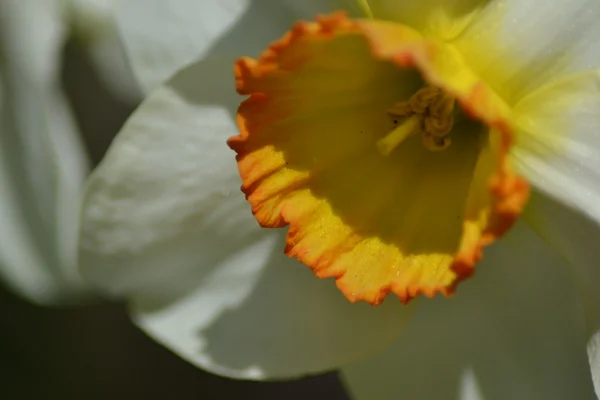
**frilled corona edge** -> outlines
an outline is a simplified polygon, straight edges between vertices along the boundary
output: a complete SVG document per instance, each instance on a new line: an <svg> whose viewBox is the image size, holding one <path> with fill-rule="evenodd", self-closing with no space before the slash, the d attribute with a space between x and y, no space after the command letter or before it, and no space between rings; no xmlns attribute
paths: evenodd
<svg viewBox="0 0 600 400"><path fill-rule="evenodd" d="M421 293L431 298L437 293L452 295L458 282L474 273L476 263L482 258L482 249L504 234L514 223L524 208L529 195L529 184L511 170L508 154L514 138L510 110L487 85L472 72L453 48L429 40L410 28L389 22L350 20L342 13L316 17L316 22L299 22L281 39L270 46L258 60L243 57L235 65L237 93L250 96L239 107L237 119L240 134L229 139L228 144L236 153L244 193L262 227L289 227L285 252L312 268L317 277L335 277L337 285L351 302L364 300L376 306L392 291L405 303ZM361 101L370 97L372 92L362 92L371 85L377 90L377 76L407 69L417 70L424 81L442 89L454 97L466 113L488 126L492 171L481 178L485 170L479 159L474 167L472 182L466 192L459 230L451 252L446 244L430 254L410 250L424 247L409 240L402 246L404 239L389 240L365 222L388 204L386 198L374 196L372 208L367 202L360 207L344 203L348 197L340 195L341 206L336 203L336 187L342 179L332 179L329 185L319 183L342 158L338 153L354 155L357 149L366 147L363 136L341 136L328 126L343 129L351 123L358 125L373 118ZM332 97L338 88L324 89L328 83L317 76L321 65L331 65L341 71L330 75L332 80L344 79L339 88L356 86L356 96ZM351 98L357 98L356 121L345 121L352 118L336 119L335 103L354 111ZM354 84L357 74L344 75L346 63L348 69L359 68L359 74L374 77ZM378 171L386 171L391 161L380 161L369 154L363 158L372 164L385 163ZM331 155L319 157L319 144L322 140ZM300 137L304 131L313 133L308 146ZM324 123L315 126L311 121L322 115ZM314 86L323 92L318 97L309 92ZM354 164L361 165L362 159L356 158Z"/></svg>

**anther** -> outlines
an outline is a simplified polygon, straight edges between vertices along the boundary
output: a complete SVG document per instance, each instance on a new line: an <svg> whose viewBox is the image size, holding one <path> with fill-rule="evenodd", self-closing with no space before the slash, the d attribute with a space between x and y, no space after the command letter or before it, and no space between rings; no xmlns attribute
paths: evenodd
<svg viewBox="0 0 600 400"><path fill-rule="evenodd" d="M423 114L432 103L435 98L440 95L441 91L436 87L428 86L417 91L409 100L410 105L413 111L418 114Z"/></svg>
<svg viewBox="0 0 600 400"><path fill-rule="evenodd" d="M453 126L453 115L449 114L451 115L445 118L441 118L430 115L424 117L424 122L423 126L425 131L433 136L437 137L441 137L447 135L451 130Z"/></svg>
<svg viewBox="0 0 600 400"><path fill-rule="evenodd" d="M442 137L438 137L428 134L427 132L423 132L421 136L423 145L430 151L440 151L444 150L450 146L451 142L451 138L448 136Z"/></svg>
<svg viewBox="0 0 600 400"><path fill-rule="evenodd" d="M440 92L440 95L434 99L431 103L429 107L429 114L441 118L445 118L452 115L454 110L455 103L455 99L451 96L444 92Z"/></svg>
<svg viewBox="0 0 600 400"><path fill-rule="evenodd" d="M404 118L403 122L383 138L377 141L377 148L381 154L387 156L408 137L414 134L421 134L423 145L430 150L437 151L446 149L452 143L449 134L453 128L454 117L455 99L449 94L434 86L428 86L419 90L406 101L396 103L386 111L393 118L395 126L399 118Z"/></svg>
<svg viewBox="0 0 600 400"><path fill-rule="evenodd" d="M396 103L391 107L387 110L388 114L393 117L408 117L414 114L409 102L399 102L397 103Z"/></svg>

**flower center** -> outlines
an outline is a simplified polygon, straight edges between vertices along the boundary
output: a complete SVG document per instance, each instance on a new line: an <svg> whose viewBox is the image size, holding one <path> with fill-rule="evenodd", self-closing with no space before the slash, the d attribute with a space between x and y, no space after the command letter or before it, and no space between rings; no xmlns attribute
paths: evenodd
<svg viewBox="0 0 600 400"><path fill-rule="evenodd" d="M387 156L401 143L410 136L420 133L424 147L432 151L440 151L445 149L452 143L449 134L454 124L455 99L443 90L433 86L426 86L415 93L406 101L395 103L387 112L397 127L375 144L382 155Z"/></svg>

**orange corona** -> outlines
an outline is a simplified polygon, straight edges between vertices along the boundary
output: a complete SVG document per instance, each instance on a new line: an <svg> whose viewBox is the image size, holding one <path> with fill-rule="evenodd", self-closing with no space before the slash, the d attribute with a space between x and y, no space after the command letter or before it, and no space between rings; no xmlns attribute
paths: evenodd
<svg viewBox="0 0 600 400"><path fill-rule="evenodd" d="M234 65L238 92L250 97L239 106L237 121L241 132L227 142L236 153L243 190L259 223L266 228L288 226L286 253L312 268L317 277L335 277L337 285L351 302L363 300L376 305L392 291L405 303L417 295L452 294L458 282L472 274L484 248L508 230L524 208L529 192L528 182L513 173L507 155L513 141L511 110L484 81L477 77L451 45L430 40L410 28L393 22L348 19L340 13L297 24L289 33L269 47L259 59L242 58ZM457 111L468 117L455 119Z"/></svg>

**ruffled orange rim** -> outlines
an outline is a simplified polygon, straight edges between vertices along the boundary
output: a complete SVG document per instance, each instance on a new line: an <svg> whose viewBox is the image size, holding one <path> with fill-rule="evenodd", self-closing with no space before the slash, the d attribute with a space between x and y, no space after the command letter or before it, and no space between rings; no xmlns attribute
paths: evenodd
<svg viewBox="0 0 600 400"><path fill-rule="evenodd" d="M344 273L322 274L323 265L311 265L304 260L302 254L295 250L296 238L302 228L295 220L286 218L283 212L273 219L257 218L261 226L270 228L290 225L285 253L298 259L311 267L319 277L335 277L339 287L351 302L363 300L375 305L381 303L388 293L395 292L404 304L420 294L432 297L438 292L448 296L453 294L458 283L474 273L476 264L482 257L482 249L506 233L513 225L525 207L530 193L528 181L514 174L509 163L508 154L513 142L514 132L508 111L489 105L498 101L494 92L482 81L473 82L467 89L448 85L448 80L436 67L436 51L425 41L416 38L414 46L406 46L399 51L379 40L382 31L387 29L391 23L384 23L374 27L371 21L350 20L343 12L324 16L318 16L315 22L299 22L281 39L272 44L258 59L242 58L235 63L235 73L237 93L251 96L242 102L238 111L237 121L240 133L228 140L228 145L237 153L236 160L240 163L247 155L246 145L252 138L257 127L252 118L253 114L268 112L269 104L272 100L253 84L256 80L278 72L282 53L288 48L305 39L318 40L330 40L339 32L356 32L362 34L370 45L374 57L391 62L401 68L410 68L418 70L426 82L442 88L455 97L457 101L472 118L481 121L492 131L498 133L496 173L487 181L491 202L491 210L487 224L482 230L473 224L465 224L461 241L450 267L457 277L448 284L435 287L404 287L398 290L392 282L382 286L376 296L355 295L353 288L346 287L339 282ZM242 189L248 200L259 183L245 169L239 168L243 183ZM253 213L257 214L257 205L252 203Z"/></svg>

